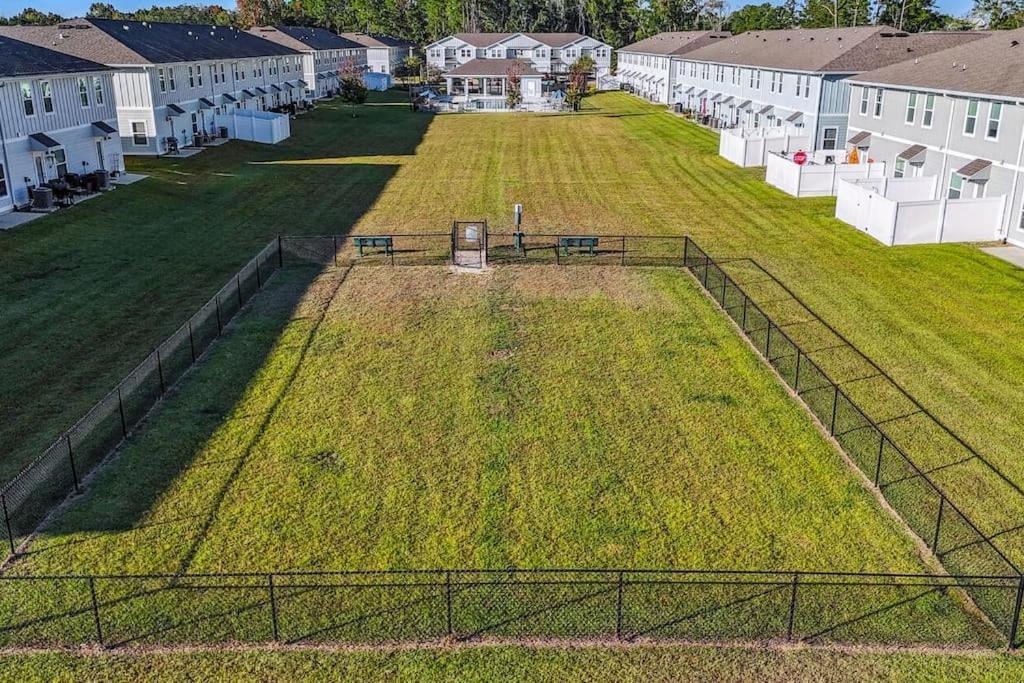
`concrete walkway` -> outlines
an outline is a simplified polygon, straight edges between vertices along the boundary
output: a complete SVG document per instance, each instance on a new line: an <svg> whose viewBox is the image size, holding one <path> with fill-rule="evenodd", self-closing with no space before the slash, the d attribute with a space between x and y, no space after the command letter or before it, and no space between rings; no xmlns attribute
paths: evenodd
<svg viewBox="0 0 1024 683"><path fill-rule="evenodd" d="M19 211L0 215L0 230L7 230L12 229L30 222L42 217L48 214L42 213L33 213L25 211Z"/></svg>
<svg viewBox="0 0 1024 683"><path fill-rule="evenodd" d="M983 247L982 251L1024 269L1024 248L1008 245L994 247Z"/></svg>

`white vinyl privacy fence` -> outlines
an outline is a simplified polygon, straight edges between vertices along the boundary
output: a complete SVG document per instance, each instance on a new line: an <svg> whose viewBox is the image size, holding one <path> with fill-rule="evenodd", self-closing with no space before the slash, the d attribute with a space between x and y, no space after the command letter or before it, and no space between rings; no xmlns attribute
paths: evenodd
<svg viewBox="0 0 1024 683"><path fill-rule="evenodd" d="M767 158L766 182L796 197L836 196L840 180L877 179L885 176L885 162L856 164L836 163L824 163L826 155L834 158L835 151L818 151L809 156L811 160L803 165L796 164L791 157L771 152Z"/></svg>
<svg viewBox="0 0 1024 683"><path fill-rule="evenodd" d="M264 111L240 109L231 110L226 114L218 114L215 119L216 125L227 129L229 138L268 144L276 144L290 137L290 120L288 115Z"/></svg>
<svg viewBox="0 0 1024 683"><path fill-rule="evenodd" d="M836 217L889 246L932 243L986 241L997 239L1005 212L1005 197L949 199L945 197L936 198L937 176L928 176L917 178L892 178L845 180L838 182Z"/></svg>
<svg viewBox="0 0 1024 683"><path fill-rule="evenodd" d="M719 155L737 165L743 167L753 167L766 165L769 154L805 150L810 147L810 135L803 131L787 127L749 129L745 128L721 130Z"/></svg>

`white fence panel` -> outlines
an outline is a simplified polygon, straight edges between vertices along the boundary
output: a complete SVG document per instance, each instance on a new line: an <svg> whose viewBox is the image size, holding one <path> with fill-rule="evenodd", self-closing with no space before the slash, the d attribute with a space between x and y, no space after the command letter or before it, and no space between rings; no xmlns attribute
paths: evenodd
<svg viewBox="0 0 1024 683"><path fill-rule="evenodd" d="M948 200L942 230L937 240L941 242L989 241L997 239L1003 221L1005 202L1005 195L1001 197Z"/></svg>
<svg viewBox="0 0 1024 683"><path fill-rule="evenodd" d="M943 208L941 199L918 202L901 202L898 206L896 225L893 240L893 245L923 244L936 242L936 235Z"/></svg>

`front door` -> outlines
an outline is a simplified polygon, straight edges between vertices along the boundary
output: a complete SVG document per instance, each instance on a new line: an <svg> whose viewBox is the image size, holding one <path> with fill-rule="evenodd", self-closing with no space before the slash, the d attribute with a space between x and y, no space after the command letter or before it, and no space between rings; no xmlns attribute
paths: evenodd
<svg viewBox="0 0 1024 683"><path fill-rule="evenodd" d="M487 221L456 221L453 223L451 240L452 250L452 262L458 266L482 269L486 266L487 246Z"/></svg>
<svg viewBox="0 0 1024 683"><path fill-rule="evenodd" d="M97 140L95 144L96 144L96 149L98 161L98 168L102 170L106 169L104 158L103 148L102 141Z"/></svg>
<svg viewBox="0 0 1024 683"><path fill-rule="evenodd" d="M34 157L35 161L35 165L37 176L37 184L40 185L44 184L47 180L44 170L44 165L42 156L37 155Z"/></svg>

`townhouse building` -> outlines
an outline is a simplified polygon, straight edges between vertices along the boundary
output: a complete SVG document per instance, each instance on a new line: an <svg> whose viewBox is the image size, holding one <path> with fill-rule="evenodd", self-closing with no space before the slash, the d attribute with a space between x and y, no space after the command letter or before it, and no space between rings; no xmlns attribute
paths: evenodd
<svg viewBox="0 0 1024 683"><path fill-rule="evenodd" d="M611 74L612 46L591 37L576 33L458 33L444 38L426 46L426 60L428 64L446 73L476 60L496 59L521 61L532 70L544 76L544 80L550 82L564 81L572 64L578 59L585 56L593 59L595 64L594 79L599 84ZM466 67L471 71L489 70L484 66Z"/></svg>
<svg viewBox="0 0 1024 683"><path fill-rule="evenodd" d="M717 40L728 38L731 34L727 32L701 31L684 32L664 32L626 46L617 50L617 76L623 89L657 103L670 104L670 96L674 91L673 77L676 71L672 68L673 60Z"/></svg>
<svg viewBox="0 0 1024 683"><path fill-rule="evenodd" d="M91 172L96 170L119 171L123 169L114 100L111 70L104 65L0 35L0 184L0 214L29 205L32 189L45 183L73 173Z"/></svg>
<svg viewBox="0 0 1024 683"><path fill-rule="evenodd" d="M340 36L357 44L366 49L366 55L367 71L386 74L393 76L406 59L414 54L416 46L412 42L399 38L383 34L376 34L357 32L344 32Z"/></svg>
<svg viewBox="0 0 1024 683"><path fill-rule="evenodd" d="M752 129L767 127L789 127L808 137L813 148L827 150L842 148L846 139L850 92L848 78L857 74L973 41L979 37L971 32L945 32L910 34L881 25L851 28L753 31L715 41L672 59L672 87L670 101L692 110L707 123L717 127Z"/></svg>
<svg viewBox="0 0 1024 683"><path fill-rule="evenodd" d="M114 68L114 98L124 154L163 154L174 149L196 144L199 138L219 132L215 116L237 109L264 111L306 99L307 82L303 78L302 53L233 27L187 24L98 19L71 20L54 26L4 27L3 34Z"/></svg>
<svg viewBox="0 0 1024 683"><path fill-rule="evenodd" d="M1004 197L997 236L994 230L987 238L1001 237L1024 247L1024 29L983 34L980 40L850 77L850 149L887 163L897 183L934 178L925 199L954 200ZM981 215L974 211L972 221L981 221Z"/></svg>
<svg viewBox="0 0 1024 683"><path fill-rule="evenodd" d="M252 28L249 32L261 38L289 48L302 54L301 67L302 79L306 82L308 94L314 99L321 99L338 90L340 86L340 72L346 68L353 68L361 72L367 68L367 49L359 44L321 28L290 26L264 26Z"/></svg>

